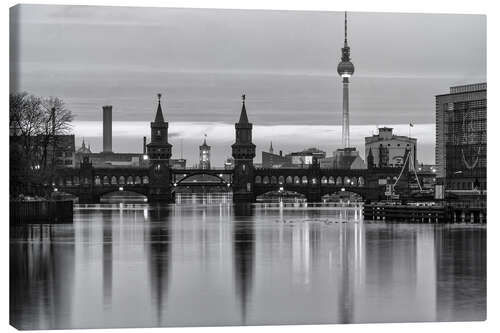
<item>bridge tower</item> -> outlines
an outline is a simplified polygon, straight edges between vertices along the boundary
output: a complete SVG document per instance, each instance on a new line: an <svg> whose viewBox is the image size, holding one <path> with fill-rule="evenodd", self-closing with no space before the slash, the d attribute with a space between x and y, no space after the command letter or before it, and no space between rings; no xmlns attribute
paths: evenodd
<svg viewBox="0 0 500 333"><path fill-rule="evenodd" d="M158 105L154 122L151 122L151 141L147 146L147 152L150 163L149 168L149 180L150 186L148 196L148 202L173 202L172 191L170 166L171 150L172 145L168 143L168 123L164 119L161 106L161 94L158 94Z"/></svg>
<svg viewBox="0 0 500 333"><path fill-rule="evenodd" d="M80 168L78 171L78 176L80 181L78 191L79 203L84 204L90 204L99 203L99 197L94 194L93 188L94 172L92 164L88 156L84 156L82 162L80 162Z"/></svg>
<svg viewBox="0 0 500 333"><path fill-rule="evenodd" d="M255 156L255 144L252 143L252 131L253 125L248 120L245 103L245 93L242 96L242 107L240 117L238 123L235 124L235 130L236 140L232 146L232 155L234 159L233 188L233 202L253 202L255 198L253 186L254 186L254 169L253 160Z"/></svg>

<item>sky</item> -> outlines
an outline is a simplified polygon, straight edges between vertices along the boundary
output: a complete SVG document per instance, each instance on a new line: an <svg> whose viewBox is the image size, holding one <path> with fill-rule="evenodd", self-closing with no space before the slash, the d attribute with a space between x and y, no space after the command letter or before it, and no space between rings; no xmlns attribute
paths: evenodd
<svg viewBox="0 0 500 333"><path fill-rule="evenodd" d="M188 165L196 164L204 133L212 149L212 165L221 165L230 154L230 145L234 140L234 125L241 109L241 94L246 93L248 117L253 124L258 163L262 149L267 151L271 140L276 151L290 152L316 146L329 154L341 146L342 83L336 71L344 36L344 12L190 9L30 5L20 5L11 10L11 91L26 91L36 95L61 97L76 116L73 126L78 147L83 137L95 152L102 151L102 105L113 105L113 150L119 152L142 152L142 136L149 135L149 122L153 120L156 108L156 93L163 93L162 106L169 125L174 158L188 158ZM449 92L450 86L486 81L486 17L482 15L409 14L348 12L348 38L355 70L350 86L350 107L351 141L364 156L364 137L373 134L378 126L392 126L398 135L409 135L409 122L415 124L410 133L418 139L418 161L434 164L435 95Z"/></svg>

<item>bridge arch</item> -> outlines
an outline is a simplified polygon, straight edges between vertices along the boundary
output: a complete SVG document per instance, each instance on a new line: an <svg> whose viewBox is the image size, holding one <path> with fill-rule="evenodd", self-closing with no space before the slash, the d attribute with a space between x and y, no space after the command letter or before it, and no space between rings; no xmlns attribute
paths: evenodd
<svg viewBox="0 0 500 333"><path fill-rule="evenodd" d="M120 190L117 188L113 188L102 191L101 191L97 194L98 198L99 201L106 200L110 200L116 194L120 194L122 195L122 199L126 201L128 196L131 200L134 196L138 196L142 197L138 200L142 202L146 201L148 192L147 189L140 189L136 188L130 189L125 187L124 190ZM138 199L134 200L135 201Z"/></svg>
<svg viewBox="0 0 500 333"><path fill-rule="evenodd" d="M187 180L194 177L199 176L205 176L211 178L215 178L219 180L219 182L224 184L231 183L229 182L221 176L217 174L208 173L202 172L198 172L196 173L188 174L183 177L177 181L175 182L179 185L180 185Z"/></svg>

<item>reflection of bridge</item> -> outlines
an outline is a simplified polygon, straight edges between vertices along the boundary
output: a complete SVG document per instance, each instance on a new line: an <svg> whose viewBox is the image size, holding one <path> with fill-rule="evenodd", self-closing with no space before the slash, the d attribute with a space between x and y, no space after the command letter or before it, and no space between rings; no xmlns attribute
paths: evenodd
<svg viewBox="0 0 500 333"><path fill-rule="evenodd" d="M116 191L132 191L146 196L150 202L173 202L177 187L227 187L233 191L233 200L237 202L253 202L258 195L276 191L293 191L304 195L311 202L319 202L323 196L341 191L348 191L360 194L366 201L384 199L385 183L390 183L400 171L393 168L360 170L338 169L322 169L316 161L307 168L254 168L253 161L255 154L255 146L252 142L252 124L248 121L244 97L239 121L236 125L236 139L232 147L235 168L229 170L211 169L174 169L170 167L171 146L168 142L168 122L164 121L161 105L159 100L155 120L151 125L151 143L147 145L150 167L122 167L94 168L88 156L85 156L79 168L69 169L60 169L54 181L54 187L59 191L75 195L84 203L92 203L99 202L101 196ZM400 191L407 187L407 174L399 180L398 187Z"/></svg>

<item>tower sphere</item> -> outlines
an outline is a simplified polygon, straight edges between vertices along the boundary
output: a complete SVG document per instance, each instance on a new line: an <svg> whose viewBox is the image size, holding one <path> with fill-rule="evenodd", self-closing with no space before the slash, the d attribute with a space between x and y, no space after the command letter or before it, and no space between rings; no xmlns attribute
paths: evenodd
<svg viewBox="0 0 500 333"><path fill-rule="evenodd" d="M350 77L354 72L354 66L351 61L341 61L338 65L337 70L338 74L343 77Z"/></svg>

